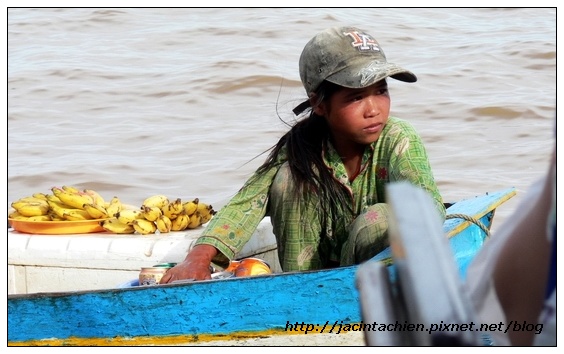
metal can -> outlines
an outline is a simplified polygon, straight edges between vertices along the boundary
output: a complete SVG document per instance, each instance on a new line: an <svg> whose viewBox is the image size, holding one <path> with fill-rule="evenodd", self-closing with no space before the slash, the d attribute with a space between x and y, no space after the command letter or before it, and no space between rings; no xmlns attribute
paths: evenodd
<svg viewBox="0 0 564 354"><path fill-rule="evenodd" d="M145 267L141 268L141 271L139 275L139 286L149 286L158 285L161 279L167 271L176 265L176 263L163 263L161 264L157 264L151 267Z"/></svg>
<svg viewBox="0 0 564 354"><path fill-rule="evenodd" d="M220 272L216 272L212 274L211 275L212 280L218 280L231 278L234 276L234 272L222 271Z"/></svg>
<svg viewBox="0 0 564 354"><path fill-rule="evenodd" d="M235 270L235 276L238 277L253 276L258 275L271 274L272 272L270 266L264 261L260 259L256 258L248 258L241 260L239 264Z"/></svg>

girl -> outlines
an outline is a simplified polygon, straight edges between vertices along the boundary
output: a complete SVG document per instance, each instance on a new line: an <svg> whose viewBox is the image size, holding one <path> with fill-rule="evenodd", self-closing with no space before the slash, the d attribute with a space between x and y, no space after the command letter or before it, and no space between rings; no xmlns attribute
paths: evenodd
<svg viewBox="0 0 564 354"><path fill-rule="evenodd" d="M318 34L306 44L299 61L300 77L308 96L307 100L294 109L294 114L306 116L291 128L275 145L266 161L227 204L211 220L184 261L173 268L162 278L161 283L190 278L198 280L210 279L210 263L226 266L250 238L261 220L266 216L270 216L277 242L279 259L283 271L310 270L357 264L371 258L388 246L387 232L389 212L384 192L386 183L401 180L407 180L429 192L436 203L437 209L444 218L445 208L432 174L426 151L419 135L409 123L390 116L390 99L386 78L391 77L404 82L414 82L418 79L413 73L387 61L385 55L377 41L365 31L352 27L332 28Z"/></svg>

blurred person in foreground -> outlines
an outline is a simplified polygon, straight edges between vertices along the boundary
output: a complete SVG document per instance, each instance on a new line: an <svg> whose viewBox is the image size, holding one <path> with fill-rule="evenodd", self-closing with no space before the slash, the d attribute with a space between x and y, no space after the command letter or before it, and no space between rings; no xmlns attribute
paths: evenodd
<svg viewBox="0 0 564 354"><path fill-rule="evenodd" d="M499 232L488 241L473 261L468 270L467 281L472 301L481 322L486 324L503 323L508 332L496 331L491 333L495 345L532 346L556 346L556 150L554 149L549 169L546 175L530 187L525 197L512 216L499 228Z"/></svg>

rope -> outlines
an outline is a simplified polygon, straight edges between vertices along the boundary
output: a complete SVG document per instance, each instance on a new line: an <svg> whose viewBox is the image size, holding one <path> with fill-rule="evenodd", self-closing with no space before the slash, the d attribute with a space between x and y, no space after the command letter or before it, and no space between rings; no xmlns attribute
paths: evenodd
<svg viewBox="0 0 564 354"><path fill-rule="evenodd" d="M463 214L448 214L450 215L446 215L446 219L463 219L467 221L471 222L475 224L482 229L485 233L487 238L491 237L490 236L490 230L481 222L477 219L467 215ZM388 257L379 261L385 265L388 266L394 264L393 259L392 257Z"/></svg>
<svg viewBox="0 0 564 354"><path fill-rule="evenodd" d="M482 229L485 233L487 238L491 237L490 236L490 230L481 222L479 220L467 215L463 214L448 214L450 215L446 215L446 219L455 219L457 218L466 220L475 224Z"/></svg>

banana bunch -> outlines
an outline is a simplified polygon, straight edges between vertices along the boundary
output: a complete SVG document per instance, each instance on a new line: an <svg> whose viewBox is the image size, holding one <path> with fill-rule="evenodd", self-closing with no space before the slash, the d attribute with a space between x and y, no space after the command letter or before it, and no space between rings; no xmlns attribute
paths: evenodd
<svg viewBox="0 0 564 354"><path fill-rule="evenodd" d="M32 221L47 221L51 220L49 215L50 208L46 198L44 194L34 194L34 195L21 198L11 203L11 207L15 210L9 214L9 218L15 219L22 220L26 219Z"/></svg>
<svg viewBox="0 0 564 354"><path fill-rule="evenodd" d="M194 229L208 222L216 212L211 205L200 202L198 198L184 202L179 198L171 200L165 195L159 194L146 198L140 207L135 209L126 209L119 212L112 218L101 222L101 226L108 232L123 234L131 234L135 233L143 235L154 234L158 232L162 234L174 231L182 231L188 229Z"/></svg>
<svg viewBox="0 0 564 354"><path fill-rule="evenodd" d="M118 197L113 197L110 201L106 202L102 196L94 190L90 189L81 190L72 186L65 185L61 187L51 187L51 193L35 193L30 196L21 198L11 203L11 207L15 210L9 213L9 218L18 220L39 221L79 221L86 220L107 219L113 217L125 207Z"/></svg>
<svg viewBox="0 0 564 354"><path fill-rule="evenodd" d="M139 208L123 204L119 198L115 196L107 202L97 191L90 189L81 190L72 186L65 185L51 188L51 193L36 193L30 196L21 198L11 203L12 210L7 217L11 219L34 221L67 221L100 220L100 226L108 232L119 234L132 234L136 233L144 235L157 233L165 233L196 228L208 222L216 212L211 205L200 202L198 198L184 202L179 198L170 201L166 195L155 195L145 199Z"/></svg>

